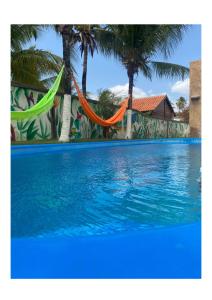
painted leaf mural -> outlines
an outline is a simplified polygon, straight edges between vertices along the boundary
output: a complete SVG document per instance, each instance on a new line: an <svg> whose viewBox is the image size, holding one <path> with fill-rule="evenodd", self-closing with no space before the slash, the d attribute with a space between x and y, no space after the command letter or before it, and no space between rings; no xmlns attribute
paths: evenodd
<svg viewBox="0 0 212 300"><path fill-rule="evenodd" d="M53 109L46 113L42 114L33 120L15 121L10 122L13 133L13 139L15 135L16 141L20 141L38 139L38 140L57 139L61 132L62 122L62 118L63 96L57 94L55 101L56 104ZM133 113L132 122L133 138L137 139L156 138L177 137L189 137L189 125L185 123L181 123L174 121L166 121L149 117L134 111ZM70 136L71 139L96 139L103 138L103 128L100 126L91 122L84 112L76 97L72 98ZM18 86L12 86L11 91L11 110L16 111L25 110L40 101L45 92L26 88ZM124 120L109 130L109 138L124 138L127 121L126 114ZM91 106L95 111L95 103L91 102Z"/></svg>
<svg viewBox="0 0 212 300"><path fill-rule="evenodd" d="M27 127L26 136L27 140L33 140L35 137L38 131L38 129L35 124L36 120L33 120L30 124L28 128Z"/></svg>

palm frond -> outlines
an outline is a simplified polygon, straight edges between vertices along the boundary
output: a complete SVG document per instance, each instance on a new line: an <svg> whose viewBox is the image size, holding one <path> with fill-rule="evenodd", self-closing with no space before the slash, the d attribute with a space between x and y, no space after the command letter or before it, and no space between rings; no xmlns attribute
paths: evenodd
<svg viewBox="0 0 212 300"><path fill-rule="evenodd" d="M86 46L89 52L90 52L91 56L93 56L95 49L97 52L97 46L95 38L95 30L99 29L97 25L74 25L74 32L73 37L74 43L80 43L80 47L81 57L83 53Z"/></svg>
<svg viewBox="0 0 212 300"><path fill-rule="evenodd" d="M170 78L177 77L184 80L185 76L189 75L189 68L176 64L169 63L163 62L152 61L150 64L157 77L165 77Z"/></svg>
<svg viewBox="0 0 212 300"><path fill-rule="evenodd" d="M158 48L164 56L166 58L168 58L174 51L183 38L183 36L189 28L189 27L190 26L181 24L182 25L177 25L171 24L173 25L159 25L158 27L158 31L157 35L158 39Z"/></svg>
<svg viewBox="0 0 212 300"><path fill-rule="evenodd" d="M97 48L99 49L101 53L107 57L111 56L112 55L116 57L117 58L119 57L120 51L117 50L121 49L120 39L119 41L118 39L117 41L115 32L114 32L110 29L106 28L106 29L101 28L95 31L95 39L97 44Z"/></svg>
<svg viewBox="0 0 212 300"><path fill-rule="evenodd" d="M139 67L139 69L143 74L144 76L150 80L152 80L152 70L150 66L148 64L144 63L145 64L141 64Z"/></svg>
<svg viewBox="0 0 212 300"><path fill-rule="evenodd" d="M42 83L40 81L42 76L51 76L57 73L61 69L62 63L62 59L58 56L55 55L47 51L36 49L32 46L31 48L22 50L20 51L12 52L11 57L11 76L13 80L24 83L37 85L39 81L40 82L39 86L42 86Z"/></svg>
<svg viewBox="0 0 212 300"><path fill-rule="evenodd" d="M21 83L24 83L36 86L41 88L44 87L49 87L54 79L54 76L56 76L61 68L63 61L59 56L55 55L48 51L41 50L34 47L31 47L25 50L24 47L30 40L38 38L42 31L51 28L55 30L56 25L20 25L12 25L11 28L11 79ZM71 62L75 62L77 61L77 52L74 45L70 47L70 51ZM73 63L71 63L72 72L76 73L74 68Z"/></svg>
<svg viewBox="0 0 212 300"><path fill-rule="evenodd" d="M11 50L13 51L17 51L21 50L23 46L33 38L36 40L40 34L42 30L43 26L41 25L22 25L24 24L17 25L13 24L15 25L11 25Z"/></svg>

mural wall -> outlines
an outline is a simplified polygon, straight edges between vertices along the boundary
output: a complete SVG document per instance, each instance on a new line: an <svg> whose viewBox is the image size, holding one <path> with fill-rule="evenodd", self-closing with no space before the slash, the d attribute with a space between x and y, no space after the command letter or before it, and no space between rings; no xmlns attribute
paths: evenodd
<svg viewBox="0 0 212 300"><path fill-rule="evenodd" d="M59 95L56 95L53 108L47 113L45 113L34 119L19 121L11 121L11 137L13 141L37 140L56 139L60 136L62 113L63 97ZM140 113L134 111L133 116L133 138L149 138L172 137L187 137L189 134L189 128L188 124L171 121L169 122L144 116ZM84 113L76 97L72 99L70 139L99 139L103 138L103 131L102 127L91 122ZM11 91L11 111L16 111L25 110L31 107L40 101L44 94L44 92L22 87L12 86ZM110 128L109 135L110 138L123 138L125 133L126 123L126 116L122 122L119 122L115 127ZM91 105L95 111L95 103L92 102Z"/></svg>
<svg viewBox="0 0 212 300"><path fill-rule="evenodd" d="M188 137L189 135L189 125L185 123L174 121L167 121L159 119L149 117L145 116L140 113L134 112L133 117L133 138L138 138L142 139L149 138L164 138L168 137L172 138L177 137Z"/></svg>

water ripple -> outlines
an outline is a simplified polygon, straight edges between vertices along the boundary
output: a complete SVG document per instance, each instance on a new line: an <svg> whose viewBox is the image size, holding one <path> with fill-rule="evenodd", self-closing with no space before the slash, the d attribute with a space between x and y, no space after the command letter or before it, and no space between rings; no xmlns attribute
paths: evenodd
<svg viewBox="0 0 212 300"><path fill-rule="evenodd" d="M20 157L12 161L12 237L31 237L87 235L111 234L118 232L137 230L189 223L199 220L201 211L199 183L198 185L200 162L200 145L140 145L136 146L93 149L86 149L46 155L36 155L29 157Z"/></svg>

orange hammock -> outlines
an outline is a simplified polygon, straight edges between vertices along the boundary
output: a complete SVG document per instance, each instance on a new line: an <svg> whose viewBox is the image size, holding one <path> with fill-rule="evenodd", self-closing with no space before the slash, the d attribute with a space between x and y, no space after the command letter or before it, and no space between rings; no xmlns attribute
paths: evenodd
<svg viewBox="0 0 212 300"><path fill-rule="evenodd" d="M75 79L73 78L74 83L76 90L77 91L79 100L82 107L87 116L94 122L102 126L111 126L122 120L124 116L128 103L128 101L125 101L121 104L121 108L110 118L106 120L103 119L98 116L93 110L90 106L88 102L80 90Z"/></svg>

